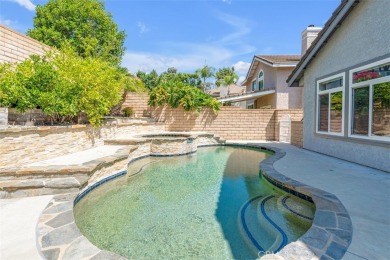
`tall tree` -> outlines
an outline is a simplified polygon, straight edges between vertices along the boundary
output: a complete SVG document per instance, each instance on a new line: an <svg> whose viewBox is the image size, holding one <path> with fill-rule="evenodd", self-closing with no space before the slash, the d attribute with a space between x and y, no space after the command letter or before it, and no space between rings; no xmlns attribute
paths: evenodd
<svg viewBox="0 0 390 260"><path fill-rule="evenodd" d="M228 75L224 76L224 78L219 81L219 84L223 86L227 86L233 84L235 84L239 78L238 75L234 74L236 75Z"/></svg>
<svg viewBox="0 0 390 260"><path fill-rule="evenodd" d="M149 73L148 74L142 71L138 71L136 74L137 77L141 79L145 86L149 91L153 90L155 87L159 85L160 81L160 77L156 71L154 70L153 70Z"/></svg>
<svg viewBox="0 0 390 260"><path fill-rule="evenodd" d="M219 69L216 73L216 85L218 86L223 85L227 85L234 84L238 81L239 77L235 72L234 67L223 67L225 68Z"/></svg>
<svg viewBox="0 0 390 260"><path fill-rule="evenodd" d="M119 65L125 50L123 45L126 36L124 31L118 31L118 26L113 20L111 13L106 12L104 4L97 0L49 0L45 5L36 7L36 15L34 18L34 28L28 31L27 35L48 45L53 47L60 48L65 44L70 44L76 52L82 57L100 57L112 64Z"/></svg>
<svg viewBox="0 0 390 260"><path fill-rule="evenodd" d="M204 92L209 89L211 84L210 82L206 82L207 79L215 76L214 74L215 70L216 69L210 66L205 65L204 67L197 70L196 71L195 73L199 75L199 77L203 80L202 85L202 89Z"/></svg>

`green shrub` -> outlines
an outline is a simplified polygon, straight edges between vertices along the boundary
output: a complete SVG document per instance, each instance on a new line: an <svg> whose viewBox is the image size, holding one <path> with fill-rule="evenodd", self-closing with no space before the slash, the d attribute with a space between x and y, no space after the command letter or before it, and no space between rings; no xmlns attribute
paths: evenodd
<svg viewBox="0 0 390 260"><path fill-rule="evenodd" d="M132 117L134 114L133 108L129 107L125 107L122 111L125 117Z"/></svg>
<svg viewBox="0 0 390 260"><path fill-rule="evenodd" d="M82 112L86 113L92 126L98 126L102 123L103 116L109 114L111 108L118 104L122 97L122 90L133 91L143 87L143 83L122 70L101 59L89 57L83 59L76 54L69 48L64 48L64 51L51 52L41 57L34 55L30 58L16 65L0 65L0 105L10 107L14 107L23 112L29 109L40 108L49 116L53 117L53 121L61 122L66 118L75 118Z"/></svg>
<svg viewBox="0 0 390 260"><path fill-rule="evenodd" d="M211 96L192 86L179 82L174 83L168 83L162 86L158 86L149 93L149 100L148 104L151 106L162 106L166 104L170 105L172 108L176 108L180 106L187 111L191 110L195 110L199 112L203 107L211 107L215 113L220 109L221 103L217 100Z"/></svg>

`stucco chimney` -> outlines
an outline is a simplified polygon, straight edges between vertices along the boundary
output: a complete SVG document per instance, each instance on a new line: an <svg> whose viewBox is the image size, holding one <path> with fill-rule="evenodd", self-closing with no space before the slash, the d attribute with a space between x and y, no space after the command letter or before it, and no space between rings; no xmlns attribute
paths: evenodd
<svg viewBox="0 0 390 260"><path fill-rule="evenodd" d="M304 55L309 47L310 47L312 43L315 39L322 28L320 27L316 27L313 25L309 25L302 33L302 42L301 51L301 55Z"/></svg>

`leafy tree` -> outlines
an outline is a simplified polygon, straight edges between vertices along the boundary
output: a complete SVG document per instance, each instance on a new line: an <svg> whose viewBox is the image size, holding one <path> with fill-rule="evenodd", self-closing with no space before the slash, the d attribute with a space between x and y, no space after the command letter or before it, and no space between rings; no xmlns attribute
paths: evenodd
<svg viewBox="0 0 390 260"><path fill-rule="evenodd" d="M201 83L198 75L194 73L178 73L176 68L171 67L166 71L158 75L158 73L154 70L147 74L147 73L140 71L136 72L137 77L141 79L144 83L146 88L151 91L155 88L160 85L179 83L184 83L191 86L195 87L199 87Z"/></svg>
<svg viewBox="0 0 390 260"><path fill-rule="evenodd" d="M204 92L210 88L211 87L211 83L205 81L209 78L214 77L215 68L205 65L204 67L197 70L196 71L195 73L199 75L199 77L203 80L202 85L202 89Z"/></svg>
<svg viewBox="0 0 390 260"><path fill-rule="evenodd" d="M18 94L18 90L15 85L16 85L16 76L12 68L12 64L10 63L0 63L0 107L11 107L15 102L16 104Z"/></svg>
<svg viewBox="0 0 390 260"><path fill-rule="evenodd" d="M235 84L239 78L238 75L225 75L227 76L223 76L225 77L219 81L220 85L227 86L233 84Z"/></svg>
<svg viewBox="0 0 390 260"><path fill-rule="evenodd" d="M225 67L221 69L219 69L216 73L216 84L217 86L224 85L235 84L239 78L239 77L235 72L234 67Z"/></svg>
<svg viewBox="0 0 390 260"><path fill-rule="evenodd" d="M215 113L220 109L221 103L214 98L198 89L186 84L181 82L175 83L170 82L163 85L159 86L152 90L149 94L149 100L148 104L152 106L162 106L167 104L173 108L182 107L185 111L193 110L200 111L204 107L211 107Z"/></svg>
<svg viewBox="0 0 390 260"><path fill-rule="evenodd" d="M175 73L177 73L177 69L175 67L171 67L167 69L167 73L177 74Z"/></svg>
<svg viewBox="0 0 390 260"><path fill-rule="evenodd" d="M101 58L112 64L119 65L125 50L123 44L126 36L124 31L118 31L118 25L113 21L111 13L107 13L103 3L97 0L49 0L45 5L36 7L36 15L34 19L34 28L28 31L27 35L46 44L60 49L65 43L69 43L80 56L85 58L88 57Z"/></svg>
<svg viewBox="0 0 390 260"><path fill-rule="evenodd" d="M145 86L147 90L151 91L152 90L156 87L157 87L160 81L160 78L158 74L155 70L152 70L150 73L146 74L145 72L139 71L136 74L137 77L141 79Z"/></svg>
<svg viewBox="0 0 390 260"><path fill-rule="evenodd" d="M102 123L103 116L108 114L111 108L121 100L121 94L123 90L128 91L133 91L142 87L142 83L133 77L123 69L119 69L100 58L96 58L88 57L84 59L80 57L69 49L63 49L65 50L49 53L41 57L37 56L33 56L14 67L2 65L0 67L0 71L3 72L0 77L0 103L15 107L20 111L24 111L28 109L41 108L43 112L52 117L54 121L74 120L82 111L86 113L92 126L98 126Z"/></svg>

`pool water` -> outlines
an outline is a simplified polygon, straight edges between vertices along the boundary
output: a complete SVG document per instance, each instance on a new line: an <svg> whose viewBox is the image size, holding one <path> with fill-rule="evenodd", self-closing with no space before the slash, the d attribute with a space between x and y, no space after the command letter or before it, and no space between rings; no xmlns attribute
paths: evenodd
<svg viewBox="0 0 390 260"><path fill-rule="evenodd" d="M277 189L259 175L259 162L272 154L250 148L224 147L199 148L197 153L188 156L168 157L148 157L130 164L128 174L104 184L93 190L77 203L74 210L76 223L84 235L99 248L111 251L130 259L250 259L254 259L266 251L276 251L281 249L285 244L297 240L311 225L315 209L313 204Z"/></svg>

